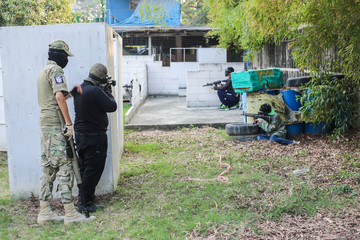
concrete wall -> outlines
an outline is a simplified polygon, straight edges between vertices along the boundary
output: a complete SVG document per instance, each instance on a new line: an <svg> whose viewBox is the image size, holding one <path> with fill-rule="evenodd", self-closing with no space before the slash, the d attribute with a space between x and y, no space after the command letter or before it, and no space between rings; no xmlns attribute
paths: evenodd
<svg viewBox="0 0 360 240"><path fill-rule="evenodd" d="M131 103L132 107L128 110L125 116L125 123L129 123L131 119L136 113L138 109L144 102L148 95L147 70L147 66L148 65L145 64L138 66L137 71L133 73L131 79L133 79L133 85Z"/></svg>
<svg viewBox="0 0 360 240"><path fill-rule="evenodd" d="M0 151L7 151L6 136L5 116L4 105L3 84L2 75L2 70L1 51L1 45L0 48Z"/></svg>
<svg viewBox="0 0 360 240"><path fill-rule="evenodd" d="M194 71L198 69L199 69L199 63L197 62L172 62L171 65L171 75L173 79L178 79L179 87L181 89L186 89L187 85L186 79L187 77L187 71Z"/></svg>
<svg viewBox="0 0 360 240"><path fill-rule="evenodd" d="M227 61L227 54L226 49L220 48L198 48L197 51L197 61L200 63L226 63Z"/></svg>
<svg viewBox="0 0 360 240"><path fill-rule="evenodd" d="M41 168L39 164L40 156L39 118L40 114L37 99L37 91L36 84L38 73L46 63L49 42L55 39L62 39L68 43L71 51L76 56L69 58L69 64L64 70L69 89L82 82L88 74L90 67L98 62L108 65L109 73L114 75L114 65L119 65L114 61L113 34L112 30L103 23L88 24L55 25L43 26L15 27L0 28L0 42L2 69L2 74L5 108L10 186L11 196L29 196L33 193L38 196ZM110 115L111 134L109 131L109 149L104 172L96 190L97 194L112 192L115 188L119 171L119 158L122 151L121 144L113 144L114 139L121 141L122 118L118 112ZM69 98L68 102L71 116L74 120L73 100ZM120 114L122 114L122 97L117 99Z"/></svg>
<svg viewBox="0 0 360 240"><path fill-rule="evenodd" d="M227 67L232 66L236 72L240 71L244 71L244 63L238 63L233 62L229 63L213 63L199 64L199 69L195 71L188 71L187 74L186 104L188 108L199 108L218 107L221 103L217 95L216 91L210 89L210 87L201 87L205 84L219 80L225 80L224 72Z"/></svg>

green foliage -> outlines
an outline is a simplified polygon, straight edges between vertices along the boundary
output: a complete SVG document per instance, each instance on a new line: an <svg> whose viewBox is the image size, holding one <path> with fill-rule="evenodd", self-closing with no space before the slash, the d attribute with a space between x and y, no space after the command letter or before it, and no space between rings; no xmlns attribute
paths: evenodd
<svg viewBox="0 0 360 240"><path fill-rule="evenodd" d="M353 189L348 185L335 185L329 188L330 193L334 193L338 195L341 195L350 194L350 196L353 196L357 194L353 191Z"/></svg>
<svg viewBox="0 0 360 240"><path fill-rule="evenodd" d="M139 9L140 16L142 21L154 21L155 28L159 28L166 29L165 21L165 17L170 17L167 12L163 9L162 5L157 2L153 2L152 0L145 0L140 4Z"/></svg>
<svg viewBox="0 0 360 240"><path fill-rule="evenodd" d="M207 24L209 20L208 21L207 15L209 10L208 6L204 4L204 0L183 0L182 3L182 24L187 25L197 26L198 25L205 25Z"/></svg>
<svg viewBox="0 0 360 240"><path fill-rule="evenodd" d="M92 22L103 22L105 19L105 0L76 0L76 4L73 4L72 11L75 18L77 22L83 23Z"/></svg>
<svg viewBox="0 0 360 240"><path fill-rule="evenodd" d="M240 48L249 50L248 58L254 58L265 42L279 44L285 41L289 41L293 59L298 67L303 70L309 70L310 74L319 78L333 72L343 72L347 77L340 81L328 81L326 86L315 81L308 85L310 91L304 94L303 100L312 98L312 101L304 101L306 105L302 110L305 120L326 121L335 125L335 136L339 137L348 129L354 127L357 115L355 109L357 102L356 92L359 88L360 76L360 44L360 0L311 0L307 1L297 0L286 1L282 0L249 0L245 1L235 0L206 0L209 10L210 26L214 28L209 34L219 37L220 47L227 47L234 45ZM348 101L349 105L345 106L344 101Z"/></svg>
<svg viewBox="0 0 360 240"><path fill-rule="evenodd" d="M322 78L313 80L304 87L304 93L300 100L303 105L300 109L304 121L317 123L322 122L326 122L327 127L333 128L332 133L333 136L338 138L344 134L349 128L358 128L357 114L358 116L358 104L359 100L358 95L358 85L353 81L346 79L330 78L326 76Z"/></svg>
<svg viewBox="0 0 360 240"><path fill-rule="evenodd" d="M74 18L71 13L71 9L70 5L72 2L72 0L49 0L45 1L33 0L4 0L0 2L0 26L14 26L35 25L56 24L65 23L69 23L74 22Z"/></svg>

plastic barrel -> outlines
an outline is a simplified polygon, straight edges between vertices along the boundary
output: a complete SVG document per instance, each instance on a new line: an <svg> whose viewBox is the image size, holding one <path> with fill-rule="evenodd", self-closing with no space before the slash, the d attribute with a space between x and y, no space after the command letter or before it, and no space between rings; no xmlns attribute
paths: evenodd
<svg viewBox="0 0 360 240"><path fill-rule="evenodd" d="M286 128L288 136L290 136L294 137L299 135L303 133L304 129L304 123L295 123L297 124L286 125Z"/></svg>
<svg viewBox="0 0 360 240"><path fill-rule="evenodd" d="M328 127L326 126L326 122L321 122L317 124L314 124L310 122L311 123L306 123L304 127L304 133L317 134L326 134L328 130Z"/></svg>
<svg viewBox="0 0 360 240"><path fill-rule="evenodd" d="M300 98L301 96L301 94L300 93L293 90L282 90L281 92L283 96L284 101L290 109L294 111L298 111L301 106L300 99L296 99L298 95Z"/></svg>

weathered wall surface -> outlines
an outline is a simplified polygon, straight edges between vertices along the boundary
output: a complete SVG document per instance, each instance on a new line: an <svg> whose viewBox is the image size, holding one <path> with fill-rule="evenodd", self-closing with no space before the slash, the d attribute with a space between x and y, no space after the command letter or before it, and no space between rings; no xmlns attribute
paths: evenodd
<svg viewBox="0 0 360 240"><path fill-rule="evenodd" d="M10 185L11 196L28 196L32 193L38 195L41 169L39 164L40 154L39 119L40 111L37 101L37 91L36 84L38 73L46 63L47 59L48 43L55 39L62 39L68 43L71 51L75 56L69 58L68 66L64 70L69 89L80 83L87 77L90 67L98 62L108 65L109 72L114 74L114 59L112 41L108 41L112 36L105 24L101 23L88 24L55 25L43 26L15 27L0 28L0 42L3 86L5 105L5 114L7 133L7 139ZM113 144L109 144L108 154L105 169L96 191L97 194L110 192L114 190L115 176L112 161ZM113 115L111 122L111 127L119 130L122 126L116 126L118 122L122 122L122 117ZM74 120L73 100L69 98L68 102L71 116ZM109 134L109 143L112 138L112 134ZM122 101L118 106L122 109ZM120 150L115 152L119 155Z"/></svg>
<svg viewBox="0 0 360 240"><path fill-rule="evenodd" d="M274 44L265 44L260 52L257 57L255 61L252 62L252 69L280 68L283 72L284 84L288 80L286 79L296 77L305 76L309 75L305 72L302 72L297 69L295 65L294 61L291 56L291 50L289 47L289 42L284 42L278 46Z"/></svg>

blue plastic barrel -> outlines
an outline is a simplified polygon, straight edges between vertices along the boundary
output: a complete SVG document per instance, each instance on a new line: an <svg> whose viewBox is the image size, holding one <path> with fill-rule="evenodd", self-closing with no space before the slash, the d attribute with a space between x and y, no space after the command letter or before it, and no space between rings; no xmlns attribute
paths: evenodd
<svg viewBox="0 0 360 240"><path fill-rule="evenodd" d="M286 125L287 134L288 136L292 136L294 137L299 135L303 133L304 129L304 123L295 123L297 124Z"/></svg>
<svg viewBox="0 0 360 240"><path fill-rule="evenodd" d="M301 95L299 92L292 90L281 90L281 92L283 96L284 101L290 109L294 111L298 111L301 106L300 99L296 99L302 96Z"/></svg>
<svg viewBox="0 0 360 240"><path fill-rule="evenodd" d="M310 122L311 123L306 123L304 127L304 133L317 134L326 134L328 131L328 127L326 126L326 122L321 122L317 124L312 123Z"/></svg>

